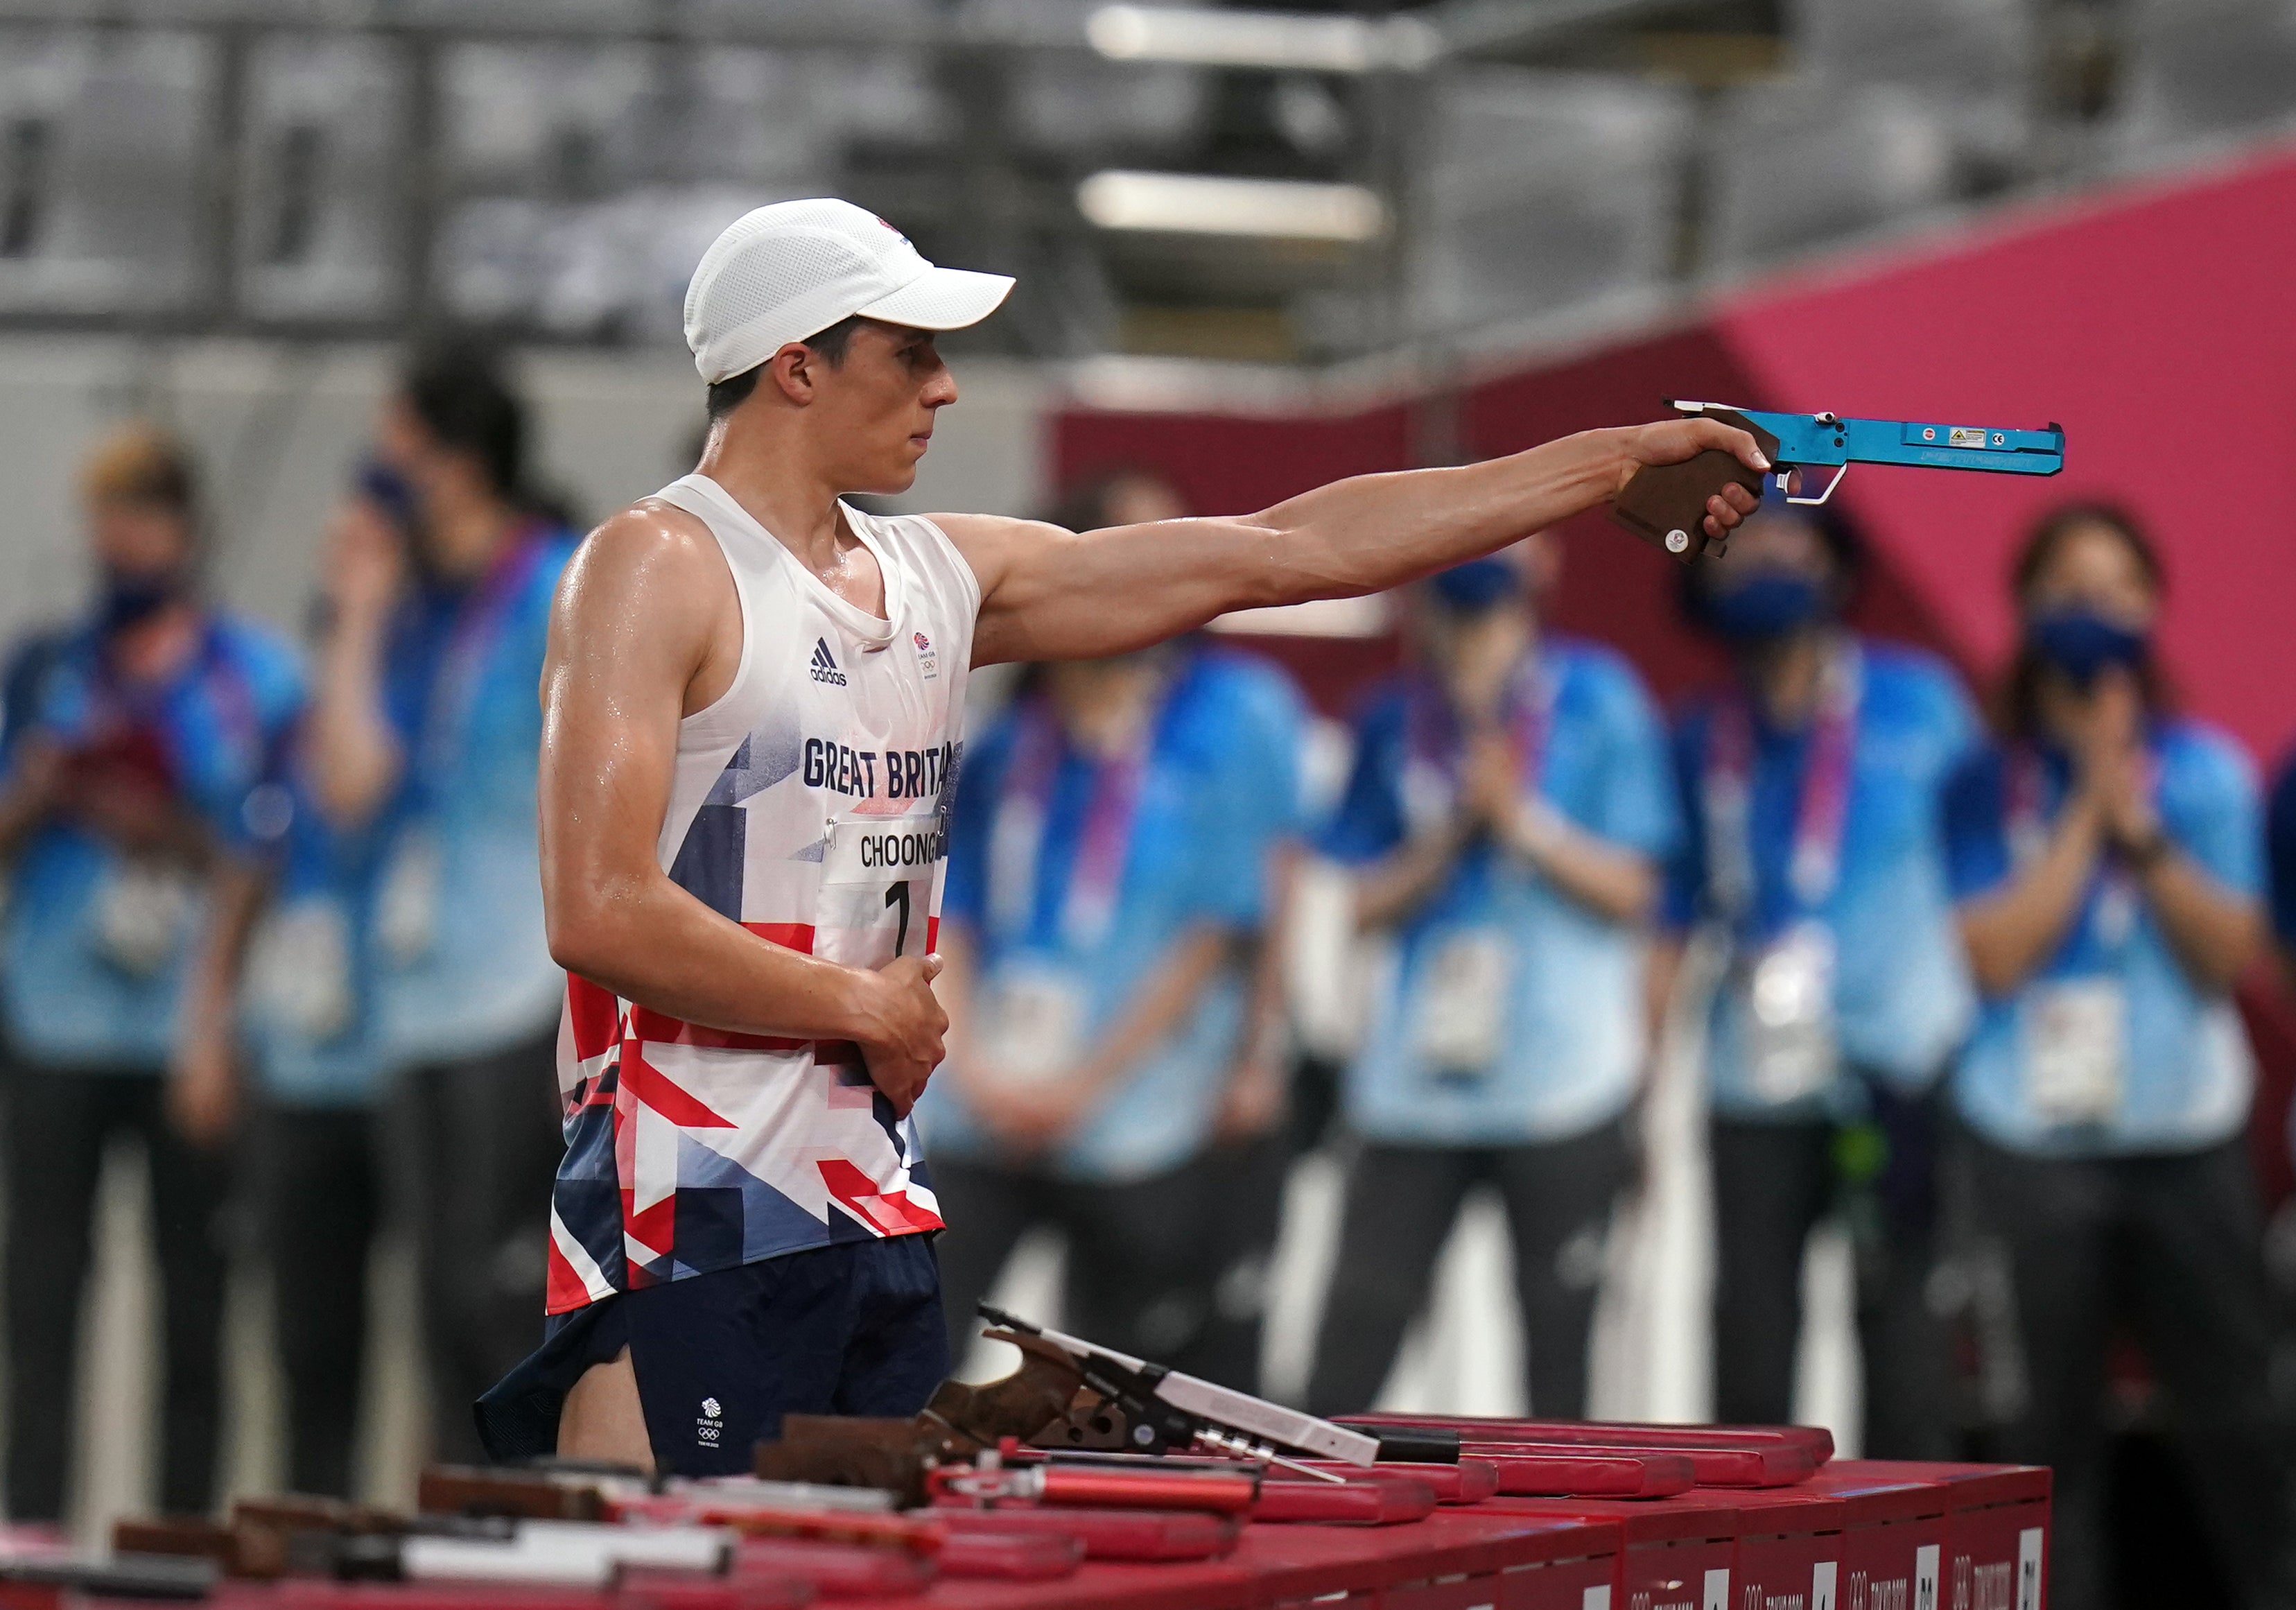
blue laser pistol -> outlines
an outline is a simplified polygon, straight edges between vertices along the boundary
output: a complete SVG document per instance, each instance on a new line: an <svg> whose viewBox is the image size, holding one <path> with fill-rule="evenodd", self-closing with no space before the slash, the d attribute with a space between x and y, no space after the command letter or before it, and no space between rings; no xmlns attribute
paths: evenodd
<svg viewBox="0 0 2296 1610"><path fill-rule="evenodd" d="M1930 421L1893 421L1845 418L1830 412L1805 415L1736 408L1720 404L1669 399L1669 406L1684 415L1704 415L1749 431L1770 459L1776 484L1792 504L1816 506L1828 501L1853 462L2031 475L2052 475L2063 468L2064 431L2056 423L2037 431ZM1733 481L1759 497L1766 479L1719 449L1709 449L1685 464L1642 470L1613 505L1613 520L1685 562L1706 552L1720 557L1726 545L1704 532L1705 500ZM1791 490L1792 472L1816 468L1834 471L1816 494Z"/></svg>

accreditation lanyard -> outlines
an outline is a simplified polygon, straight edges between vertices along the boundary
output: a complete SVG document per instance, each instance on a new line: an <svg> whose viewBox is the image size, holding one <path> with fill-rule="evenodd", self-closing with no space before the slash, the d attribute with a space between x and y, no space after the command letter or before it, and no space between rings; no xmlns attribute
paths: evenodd
<svg viewBox="0 0 2296 1610"><path fill-rule="evenodd" d="M1024 936L1033 924L1044 834L1059 773L1070 752L1047 702L1032 698L1018 711L1016 736L996 807L991 850L989 911L1000 934ZM1064 944L1088 949L1105 938L1112 924L1142 792L1156 719L1152 716L1138 741L1123 754L1089 761L1092 781L1061 908L1058 931Z"/></svg>
<svg viewBox="0 0 2296 1610"><path fill-rule="evenodd" d="M1825 903L1838 884L1854 766L1858 711L1862 694L1862 652L1855 641L1842 640L1828 656L1797 802L1786 879L1799 918L1808 918ZM1717 707L1710 727L1702 785L1711 890L1718 910L1736 927L1744 927L1755 915L1757 897L1751 816L1756 725L1751 700L1739 693Z"/></svg>
<svg viewBox="0 0 2296 1610"><path fill-rule="evenodd" d="M1446 814L1455 801L1466 745L1464 730L1439 684L1431 677L1414 678L1406 705L1407 768L1434 791ZM1510 677L1501 702L1500 721L1515 751L1518 772L1526 797L1535 796L1541 787L1554 719L1555 678L1535 653L1525 656ZM1406 782L1406 799L1414 790Z"/></svg>
<svg viewBox="0 0 2296 1610"><path fill-rule="evenodd" d="M219 729L224 751L242 769L240 775L250 781L268 758L255 697L242 668L232 657L218 625L205 622L198 661L181 678L159 687L133 687L119 680L99 639L94 649L94 673L89 683L88 735L98 742L141 727L152 734L172 768L176 762L176 743L171 740L178 701L195 689L203 693ZM178 788L188 780L178 776Z"/></svg>
<svg viewBox="0 0 2296 1610"><path fill-rule="evenodd" d="M2047 765L2037 746L2020 743L2006 757L2005 782L2005 831L2013 866L2023 867L2046 851L2050 820ZM2109 853L2093 874L2095 925L2097 939L2116 964L2133 937L2140 902L2136 878ZM2147 749L2143 784L2147 800L2157 801L2160 768L2157 756Z"/></svg>
<svg viewBox="0 0 2296 1610"><path fill-rule="evenodd" d="M487 665L515 603L523 596L545 547L545 527L535 521L512 535L479 584L472 597L456 611L427 701L415 749L418 774L436 791L445 786L466 735Z"/></svg>

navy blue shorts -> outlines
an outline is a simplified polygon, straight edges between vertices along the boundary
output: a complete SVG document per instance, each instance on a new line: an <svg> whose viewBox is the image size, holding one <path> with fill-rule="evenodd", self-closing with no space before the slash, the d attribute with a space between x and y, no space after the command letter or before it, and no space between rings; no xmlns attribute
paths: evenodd
<svg viewBox="0 0 2296 1610"><path fill-rule="evenodd" d="M755 1442L777 1436L784 1413L907 1417L921 1411L950 1368L936 1254L927 1236L909 1235L832 1244L619 1294L549 1320L544 1344L477 1401L480 1434L491 1458L504 1460L553 1454L564 1397L586 1369L629 1350L656 1466L667 1474L746 1474Z"/></svg>

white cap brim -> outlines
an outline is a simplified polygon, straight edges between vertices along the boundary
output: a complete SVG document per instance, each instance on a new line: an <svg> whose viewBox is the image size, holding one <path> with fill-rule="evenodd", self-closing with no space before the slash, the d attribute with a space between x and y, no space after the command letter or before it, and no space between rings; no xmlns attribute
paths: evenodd
<svg viewBox="0 0 2296 1610"><path fill-rule="evenodd" d="M936 331L969 327L986 318L1000 306L1016 282L1010 276L935 266L903 287L856 311L858 316L894 324Z"/></svg>

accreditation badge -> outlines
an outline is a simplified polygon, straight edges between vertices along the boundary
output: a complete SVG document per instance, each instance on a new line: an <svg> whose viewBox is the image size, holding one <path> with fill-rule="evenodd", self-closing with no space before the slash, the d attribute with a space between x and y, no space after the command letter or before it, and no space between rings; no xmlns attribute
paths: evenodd
<svg viewBox="0 0 2296 1610"><path fill-rule="evenodd" d="M1831 929L1813 920L1793 924L1757 952L1742 973L1746 1056L1752 1090L1765 1102L1783 1105L1829 1090L1837 1078L1839 1059L1834 1008L1836 949Z"/></svg>
<svg viewBox="0 0 2296 1610"><path fill-rule="evenodd" d="M2107 1122L2119 1112L2125 1081L2127 1050L2127 1000L2118 980L2093 978L2040 984L2029 991L2021 1015L2028 1102L2035 1113L2046 1122L2070 1127Z"/></svg>
<svg viewBox="0 0 2296 1610"><path fill-rule="evenodd" d="M151 858L116 858L107 867L94 899L94 937L98 951L109 964L135 978L148 978L160 972L176 953L192 915L198 890L191 876L179 867Z"/></svg>
<svg viewBox="0 0 2296 1610"><path fill-rule="evenodd" d="M314 1045L332 1040L349 1029L354 1016L348 924L339 903L321 897L292 903L275 911L258 932L252 947L248 967L248 994L259 1014Z"/></svg>
<svg viewBox="0 0 2296 1610"><path fill-rule="evenodd" d="M418 962L430 950L437 935L444 875L444 854L435 833L416 829L403 834L382 873L376 899L376 935L388 959L398 967L408 967Z"/></svg>
<svg viewBox="0 0 2296 1610"><path fill-rule="evenodd" d="M1443 1080L1473 1080L1487 1075L1497 1063L1502 1047L1513 972L1513 950L1506 932L1496 926L1480 925L1452 932L1435 941L1415 977L1417 990L1411 1040L1414 1059Z"/></svg>
<svg viewBox="0 0 2296 1610"><path fill-rule="evenodd" d="M1040 1087L1059 1082L1075 1070L1086 1054L1089 999L1085 980L1070 971L1046 965L1019 962L999 968L976 994L974 1035L987 1076L1010 1087Z"/></svg>

